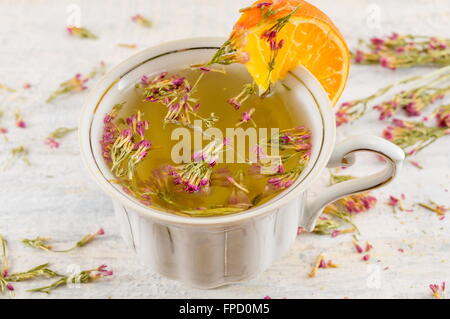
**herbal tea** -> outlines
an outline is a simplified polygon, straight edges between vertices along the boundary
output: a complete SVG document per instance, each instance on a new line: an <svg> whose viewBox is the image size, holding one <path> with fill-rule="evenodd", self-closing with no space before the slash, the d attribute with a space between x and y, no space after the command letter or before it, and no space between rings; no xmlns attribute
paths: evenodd
<svg viewBox="0 0 450 319"><path fill-rule="evenodd" d="M126 192L150 207L186 216L210 216L236 213L264 203L294 183L308 161L311 149L309 132L300 119L294 116L282 96L287 87L280 87L261 97L256 92L257 88L248 75L230 67L215 69L203 66L150 76L144 75L139 82L125 93L123 103L115 105L105 117L102 142L103 156L116 178L114 182L120 184Z"/></svg>

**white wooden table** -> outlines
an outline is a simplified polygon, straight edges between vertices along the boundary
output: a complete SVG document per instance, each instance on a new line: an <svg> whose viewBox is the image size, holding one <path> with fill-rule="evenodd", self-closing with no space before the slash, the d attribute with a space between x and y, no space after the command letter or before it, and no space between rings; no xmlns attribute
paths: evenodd
<svg viewBox="0 0 450 319"><path fill-rule="evenodd" d="M74 267L91 268L104 263L114 269L115 277L77 288L56 290L47 298L222 298L261 298L268 295L274 298L430 298L429 283L450 281L450 219L440 220L432 213L416 207L414 212L394 214L391 208L385 205L389 194L399 195L405 192L407 206L430 199L450 206L449 191L450 138L443 138L415 158L426 168L421 171L407 164L396 182L375 193L379 200L377 208L354 218L362 233L361 239L370 241L375 246L370 262L361 262L361 255L355 254L350 235L337 236L300 235L289 255L254 280L208 291L191 289L177 282L166 279L140 265L119 237L110 200L87 175L80 160L76 133L62 140L60 149L49 149L42 141L55 127L76 127L85 93L63 97L50 104L43 102L58 84L79 72L87 73L102 59L111 67L138 50L164 41L197 36L226 36L238 15L236 11L249 1L227 0L161 0L143 1L35 0L1 0L0 7L0 83L20 89L25 81L32 83L32 89L11 94L0 91L0 108L6 112L0 123L10 130L8 142L0 138L0 162L5 161L11 148L24 144L29 150L30 167L19 161L10 169L0 173L0 231L9 239L12 271L21 271L48 261L57 270L63 272ZM450 5L448 0L374 0L370 1L352 0L322 0L312 1L332 17L353 47L357 38L392 32L426 34L450 37ZM351 71L350 79L342 100L365 96L377 88L408 75L428 71L424 69L390 71L376 67L354 66ZM20 238L48 235L61 240L61 244L75 242L86 233L95 231L102 225L107 235L84 248L64 255L47 253L28 248L19 243ZM66 22L79 7L81 14L81 23L99 36L99 41L70 38L65 31ZM374 113L354 125L339 129L339 139L351 134L366 133L380 134L383 126L376 121ZM320 270L316 279L307 277L316 256L322 251L341 268ZM42 281L16 284L16 297L25 298L47 297L45 295L28 293L24 290L50 282ZM352 173L363 175L381 166L375 158L364 157ZM138 12L152 19L155 27L147 30L132 23L129 18ZM16 108L21 110L28 127L21 129L14 127L13 112ZM119 48L118 43L137 43L138 49ZM313 191L317 191L326 180L325 174Z"/></svg>

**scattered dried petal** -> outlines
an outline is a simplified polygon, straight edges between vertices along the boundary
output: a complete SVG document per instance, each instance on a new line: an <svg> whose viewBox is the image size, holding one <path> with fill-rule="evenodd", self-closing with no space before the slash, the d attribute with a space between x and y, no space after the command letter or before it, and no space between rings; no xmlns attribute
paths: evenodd
<svg viewBox="0 0 450 319"><path fill-rule="evenodd" d="M151 28L152 26L152 22L148 19L142 15L138 14L131 18L133 22L137 23L139 25L147 28Z"/></svg>
<svg viewBox="0 0 450 319"><path fill-rule="evenodd" d="M97 36L87 29L82 27L73 26L69 26L68 28L67 26L67 30L69 34L69 35L81 38L90 39L97 39Z"/></svg>

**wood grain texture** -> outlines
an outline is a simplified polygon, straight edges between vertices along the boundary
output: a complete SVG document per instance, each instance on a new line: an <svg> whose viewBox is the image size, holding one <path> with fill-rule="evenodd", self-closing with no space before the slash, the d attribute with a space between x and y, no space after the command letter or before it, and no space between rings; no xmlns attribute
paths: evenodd
<svg viewBox="0 0 450 319"><path fill-rule="evenodd" d="M2 0L0 4L0 82L19 89L26 80L32 84L32 89L11 94L0 91L0 109L6 112L0 124L10 130L7 141L0 137L0 163L6 162L10 148L23 144L30 150L31 168L19 161L10 169L0 173L0 231L9 239L12 271L21 271L44 262L50 262L55 269L64 272L75 267L90 268L106 263L114 270L115 277L77 288L56 290L47 298L261 298L268 295L274 298L430 298L428 284L450 280L450 219L440 220L432 213L416 207L412 213L400 212L396 214L385 204L389 194L399 195L405 193L407 206L431 199L450 207L449 189L450 138L444 138L415 157L426 169L420 170L406 163L397 181L375 193L379 200L378 208L354 218L361 231L361 239L370 241L375 246L370 261L363 262L360 255L355 253L349 234L333 238L307 234L299 236L289 255L275 263L270 269L251 281L208 291L191 289L177 282L168 280L141 266L120 239L109 199L88 176L81 164L76 133L64 138L59 149L49 149L42 141L55 127L76 127L85 93L62 97L49 104L43 102L59 84L79 72L87 73L102 59L110 67L143 48L174 39L199 36L226 36L237 17L237 9L246 5L247 1L229 0L75 1L48 1ZM333 18L352 48L359 37L396 32L450 37L450 8L447 0L399 0L395 1L322 0L313 2ZM391 71L375 67L352 66L349 82L342 99L363 97L382 86L405 76L425 72L425 68ZM36 251L19 244L20 238L47 235L61 240L61 246L73 243L86 233L95 231L101 226L105 228L107 235L84 248L64 255ZM69 5L79 5L83 25L99 36L97 41L70 38L65 31ZM373 114L350 126L339 128L338 140L353 134L366 133L380 134L383 127ZM320 270L316 279L307 277L316 256L322 251L341 268ZM362 155L351 173L362 175L381 167L377 159ZM16 284L16 298L41 298L46 296L24 292L49 281L41 281ZM152 19L155 25L151 30L131 23L131 16L140 13ZM22 129L14 127L14 109L21 109L28 128ZM323 177L311 191L317 194L328 178L325 171ZM137 50L118 47L118 43L137 43Z"/></svg>

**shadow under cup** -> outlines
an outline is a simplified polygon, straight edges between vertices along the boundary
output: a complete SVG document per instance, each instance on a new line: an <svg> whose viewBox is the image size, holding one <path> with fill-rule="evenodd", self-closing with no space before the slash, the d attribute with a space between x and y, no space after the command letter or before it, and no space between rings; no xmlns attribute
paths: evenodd
<svg viewBox="0 0 450 319"><path fill-rule="evenodd" d="M303 83L300 77L292 73L283 81L291 90L285 90L283 97L291 115L299 123L304 123L311 132L312 151L310 161L294 185L268 202L244 212L226 216L212 217L183 217L146 207L133 197L124 193L120 187L108 181L115 179L103 158L100 143L104 123L103 119L113 106L126 100L126 92L138 82L143 75L158 74L163 71L173 72L209 60L218 47L196 47L188 49L172 51L150 57L141 53L129 59L110 72L124 72L115 74L113 78L107 76L93 94L97 99L96 106L87 104L85 111L94 114L83 114L81 129L85 130L89 127L89 142L84 132L80 133L82 148L86 149L85 142L93 153L84 156L87 164L96 176L102 187L113 198L115 211L118 216L123 238L137 253L141 261L165 276L183 281L194 287L210 288L252 277L269 267L273 261L288 251L295 239L298 225L298 217L302 212L305 200L305 188L300 187L303 181L308 180L305 184L309 184L324 166L322 158L318 164L321 151L334 141L334 132L326 133L332 137L325 138L324 117L318 103L312 93ZM296 192L297 196L292 196L277 207L273 204L292 192ZM233 71L245 73L245 67L241 65L230 65ZM103 87L103 94L98 90ZM132 64L133 58L136 64ZM92 168L94 161L96 166Z"/></svg>

